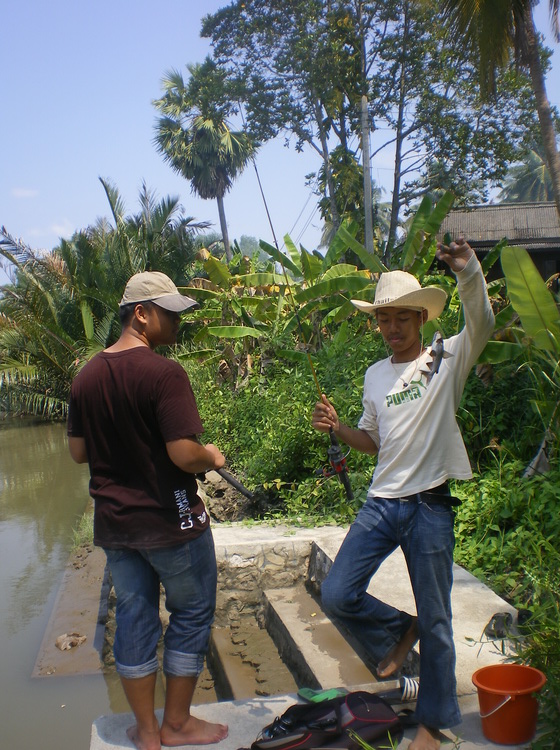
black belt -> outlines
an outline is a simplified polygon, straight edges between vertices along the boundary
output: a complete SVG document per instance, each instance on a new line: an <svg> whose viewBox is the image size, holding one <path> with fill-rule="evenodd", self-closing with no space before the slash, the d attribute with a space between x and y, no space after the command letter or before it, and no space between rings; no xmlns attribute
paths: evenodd
<svg viewBox="0 0 560 750"><path fill-rule="evenodd" d="M402 496L401 499L408 501L423 501L429 504L441 504L453 506L458 506L462 503L460 499L450 494L448 482L444 482L444 483L432 489L407 496Z"/></svg>

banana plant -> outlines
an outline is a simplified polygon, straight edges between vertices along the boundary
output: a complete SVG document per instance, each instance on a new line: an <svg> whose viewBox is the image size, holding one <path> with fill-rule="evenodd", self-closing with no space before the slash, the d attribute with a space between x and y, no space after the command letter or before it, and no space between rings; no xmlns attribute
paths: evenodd
<svg viewBox="0 0 560 750"><path fill-rule="evenodd" d="M525 472L526 477L548 468L548 454L551 447L558 448L558 420L560 397L560 314L557 302L526 250L520 247L504 247L501 252L501 261L507 285L507 292L513 309L519 317L522 326L512 326L517 345L521 350L535 382L535 397L530 403L542 419L544 436L538 451Z"/></svg>
<svg viewBox="0 0 560 750"><path fill-rule="evenodd" d="M426 273L434 260L436 251L436 237L443 221L449 213L454 201L454 196L450 191L446 191L435 205L429 195L424 197L413 219L404 244L398 249L401 259L401 265L402 269L420 277Z"/></svg>
<svg viewBox="0 0 560 750"><path fill-rule="evenodd" d="M205 285L200 279L185 291L208 305L195 316L207 323L194 340L201 341L209 335L225 340L249 338L267 338L272 341L279 337L293 334L301 339L300 344L311 348L318 343L313 341L317 329L338 316L340 310L349 306L349 296L366 288L371 282L369 273L350 264L337 263L344 248L342 241L325 259L318 253L310 253L303 247L297 248L288 234L284 238L286 253L261 240L260 246L273 263L268 270L236 275L231 273L228 267L218 259L209 257L203 265L208 278ZM208 312L221 309L220 323L208 319Z"/></svg>
<svg viewBox="0 0 560 750"><path fill-rule="evenodd" d="M542 351L550 353L558 359L560 352L560 316L556 302L539 272L526 250L520 247L504 247L501 253L501 261L507 284L507 292L512 305L519 316L525 333L531 344Z"/></svg>

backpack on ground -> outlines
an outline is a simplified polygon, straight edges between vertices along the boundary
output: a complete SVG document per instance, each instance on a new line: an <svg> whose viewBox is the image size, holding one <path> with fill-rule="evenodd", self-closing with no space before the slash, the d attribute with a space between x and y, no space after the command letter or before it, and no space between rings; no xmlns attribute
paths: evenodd
<svg viewBox="0 0 560 750"><path fill-rule="evenodd" d="M363 691L356 691L317 703L295 704L263 729L251 746L251 750L308 750L321 748L351 750L359 750L360 744L352 735L356 735L374 747L382 746L386 747L389 736L393 743L400 741L403 735L403 726L399 717L385 700L374 694Z"/></svg>

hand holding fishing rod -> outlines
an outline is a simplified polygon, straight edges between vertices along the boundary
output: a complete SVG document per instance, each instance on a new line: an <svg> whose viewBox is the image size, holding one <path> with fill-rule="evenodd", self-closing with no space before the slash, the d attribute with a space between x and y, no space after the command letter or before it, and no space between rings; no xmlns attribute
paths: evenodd
<svg viewBox="0 0 560 750"><path fill-rule="evenodd" d="M328 455L331 468L330 472L322 471L325 476L338 476L346 491L348 499L351 500L353 496L348 477L348 471L346 463L346 457L343 453L338 442L338 437L350 447L372 455L377 454L377 446L365 431L351 428L340 422L337 412L324 393L320 395L322 400L316 403L312 418L312 426L319 431L328 433L332 444L328 450Z"/></svg>
<svg viewBox="0 0 560 750"><path fill-rule="evenodd" d="M325 394L322 394L321 401L316 403L312 417L312 426L319 431L327 433L332 433L350 447L359 451L372 455L376 455L378 450L377 446L367 432L363 430L351 428L340 421L337 413L333 405L327 398Z"/></svg>
<svg viewBox="0 0 560 750"><path fill-rule="evenodd" d="M223 468L226 462L225 456L221 452L213 443L205 444L198 443L202 448L210 454L213 460L213 465L204 470L196 472L197 478L203 480L208 471L214 471L218 474L244 496L250 499L254 499L254 494L244 486L241 482L231 475L228 471Z"/></svg>

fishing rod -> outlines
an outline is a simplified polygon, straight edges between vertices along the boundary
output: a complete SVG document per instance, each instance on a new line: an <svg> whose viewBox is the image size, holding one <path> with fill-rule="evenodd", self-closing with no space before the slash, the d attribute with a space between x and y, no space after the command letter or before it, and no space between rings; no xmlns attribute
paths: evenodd
<svg viewBox="0 0 560 750"><path fill-rule="evenodd" d="M289 299L296 319L301 338L305 346L305 352L320 402L323 395L318 379L308 348L308 343L303 328L287 271L282 258L282 253L278 243L258 170L254 157L252 161L261 195L270 227L285 281ZM330 446L327 452L330 468L318 471L325 477L337 476L344 488L349 502L354 498L349 478L346 457L341 448L333 428L329 427Z"/></svg>
<svg viewBox="0 0 560 750"><path fill-rule="evenodd" d="M229 473L229 472L222 468L215 470L221 477L239 492L250 500L254 500L254 493L248 489L238 480Z"/></svg>

